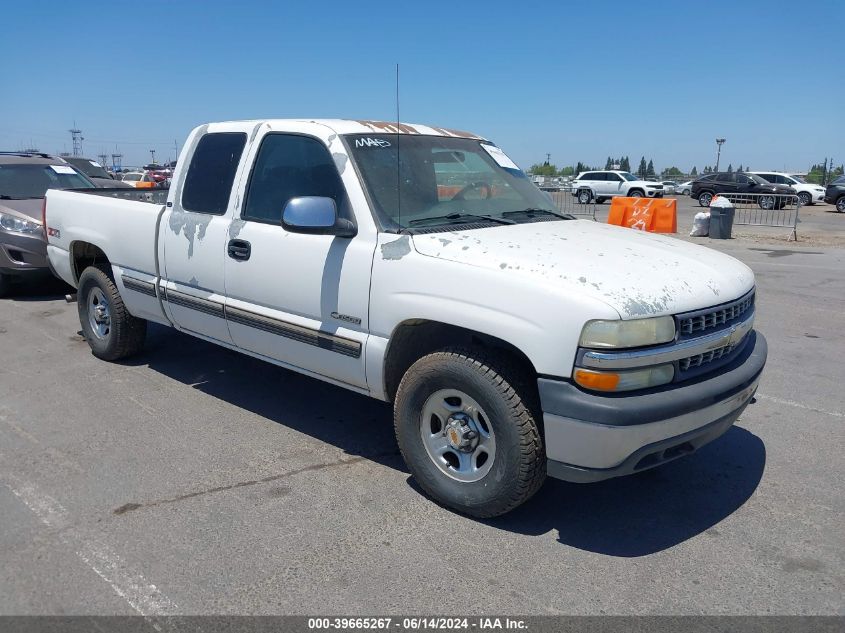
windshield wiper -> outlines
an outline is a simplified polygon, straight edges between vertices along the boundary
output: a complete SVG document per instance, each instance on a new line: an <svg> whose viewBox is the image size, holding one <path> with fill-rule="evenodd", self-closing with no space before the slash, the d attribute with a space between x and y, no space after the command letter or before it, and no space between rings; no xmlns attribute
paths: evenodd
<svg viewBox="0 0 845 633"><path fill-rule="evenodd" d="M516 223L514 221L505 218L479 214L456 213L451 214L415 219L408 222L408 226L418 225L423 223L444 220L449 220L449 224L468 219L482 219L501 224L511 225Z"/></svg>
<svg viewBox="0 0 845 633"><path fill-rule="evenodd" d="M540 214L549 215L568 220L575 219L573 216L566 214L562 214L542 208L527 208L522 210L512 211L507 211L502 213L503 216L522 215L527 215Z"/></svg>

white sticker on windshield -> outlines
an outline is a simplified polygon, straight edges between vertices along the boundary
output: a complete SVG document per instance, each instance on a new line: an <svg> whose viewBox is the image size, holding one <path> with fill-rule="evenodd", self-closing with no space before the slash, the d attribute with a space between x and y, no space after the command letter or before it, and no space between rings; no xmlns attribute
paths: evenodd
<svg viewBox="0 0 845 633"><path fill-rule="evenodd" d="M507 169L520 169L501 149L496 146L482 143L481 146L495 161L500 166Z"/></svg>
<svg viewBox="0 0 845 633"><path fill-rule="evenodd" d="M49 165L56 173L63 174L74 174L76 173L72 167L65 165Z"/></svg>
<svg viewBox="0 0 845 633"><path fill-rule="evenodd" d="M89 161L89 163L93 166L99 168L103 166L99 163L95 161Z"/></svg>

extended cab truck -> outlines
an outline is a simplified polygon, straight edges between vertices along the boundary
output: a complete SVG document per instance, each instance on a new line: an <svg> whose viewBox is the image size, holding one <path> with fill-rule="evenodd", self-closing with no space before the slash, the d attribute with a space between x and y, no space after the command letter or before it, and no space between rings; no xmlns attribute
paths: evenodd
<svg viewBox="0 0 845 633"><path fill-rule="evenodd" d="M518 506L538 489L546 474L579 483L633 473L685 455L725 432L751 401L768 353L764 337L754 331L755 276L744 264L715 251L669 238L563 216L498 147L472 134L432 127L367 121L268 120L208 124L195 129L184 146L165 205L72 192L50 191L45 210L50 259L59 276L76 287L81 327L95 356L114 361L140 350L149 320L393 404L398 445L413 475L427 493L449 507L476 517L496 516Z"/></svg>

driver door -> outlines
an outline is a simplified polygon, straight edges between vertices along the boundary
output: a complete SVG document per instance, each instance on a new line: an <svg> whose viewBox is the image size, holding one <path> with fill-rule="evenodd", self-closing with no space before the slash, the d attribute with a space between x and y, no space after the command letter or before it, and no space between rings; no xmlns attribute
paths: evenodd
<svg viewBox="0 0 845 633"><path fill-rule="evenodd" d="M366 388L364 347L367 339L370 276L376 234L360 232L352 238L289 232L281 224L283 208L291 198L306 196L334 198L340 216L355 221L345 188L325 141L311 134L266 131L251 145L249 161L253 166L241 191L242 204L229 230L225 269L227 322L234 344L251 353L307 373L318 374L354 387Z"/></svg>

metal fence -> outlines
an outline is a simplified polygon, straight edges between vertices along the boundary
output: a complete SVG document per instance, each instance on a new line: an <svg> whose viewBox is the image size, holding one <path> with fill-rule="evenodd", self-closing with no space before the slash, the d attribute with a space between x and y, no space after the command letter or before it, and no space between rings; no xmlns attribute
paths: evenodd
<svg viewBox="0 0 845 633"><path fill-rule="evenodd" d="M799 212L801 205L800 196L791 194L751 193L718 193L717 197L726 198L733 204L735 210L734 225L741 225L791 228L791 233L787 241L797 240L797 225L799 221Z"/></svg>
<svg viewBox="0 0 845 633"><path fill-rule="evenodd" d="M558 191L551 191L547 192L560 212L570 214L575 216L588 217L596 221L596 203L594 198L584 204L580 203L577 197L569 190L562 190Z"/></svg>

